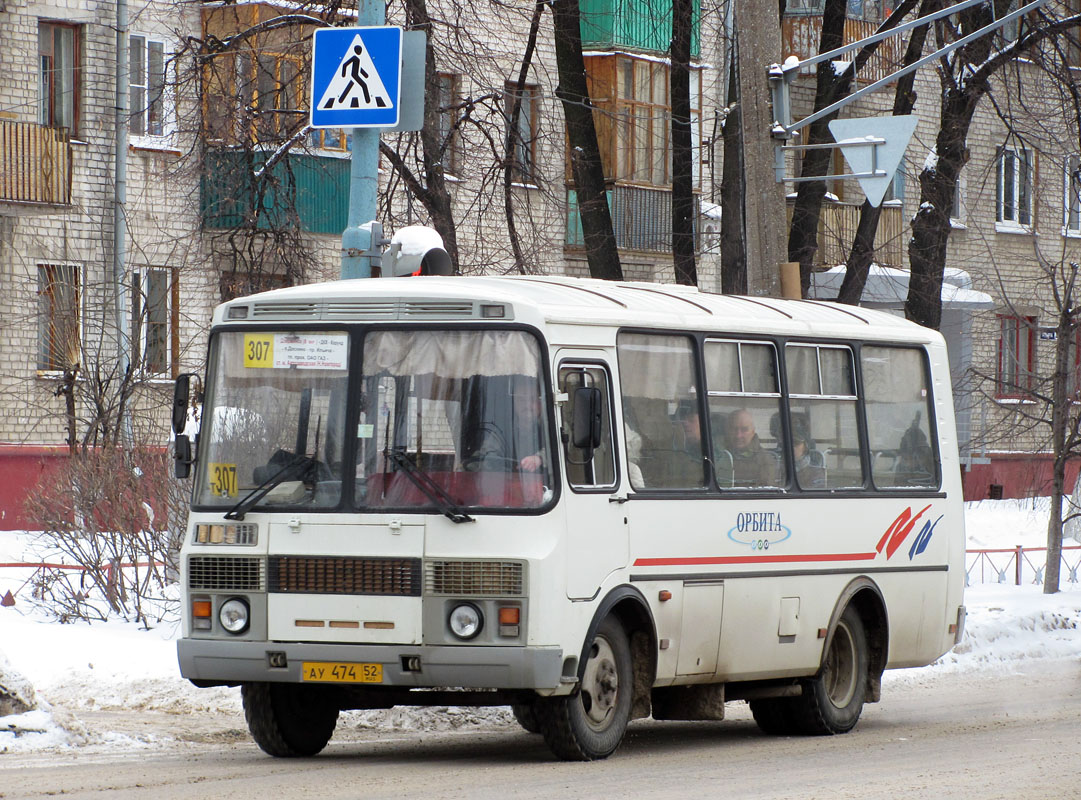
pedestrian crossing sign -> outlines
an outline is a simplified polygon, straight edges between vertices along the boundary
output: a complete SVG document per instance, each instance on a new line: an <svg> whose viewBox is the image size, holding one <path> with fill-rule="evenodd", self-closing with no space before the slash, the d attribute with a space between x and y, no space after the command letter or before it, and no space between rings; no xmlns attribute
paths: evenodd
<svg viewBox="0 0 1081 800"><path fill-rule="evenodd" d="M389 128L398 125L399 115L402 39L402 28L386 26L381 27L324 28L315 30L313 39L311 107L311 126L317 128Z"/></svg>

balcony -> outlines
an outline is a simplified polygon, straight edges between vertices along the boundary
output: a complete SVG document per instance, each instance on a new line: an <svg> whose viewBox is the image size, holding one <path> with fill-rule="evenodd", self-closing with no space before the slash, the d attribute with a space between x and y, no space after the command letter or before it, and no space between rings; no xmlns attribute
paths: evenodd
<svg viewBox="0 0 1081 800"><path fill-rule="evenodd" d="M267 153L236 150L209 151L201 187L201 208L204 229L219 229L253 227L259 231L296 225L306 232L325 234L341 234L347 224L350 164L349 160L292 153L271 167L267 180L260 182L254 176L266 161Z"/></svg>
<svg viewBox="0 0 1081 800"><path fill-rule="evenodd" d="M831 267L847 262L857 227L862 205L826 202L822 206L818 232L818 249L815 256L815 267ZM901 205L883 205L875 240L875 264L902 269L906 237ZM788 208L789 225L791 218L791 204Z"/></svg>
<svg viewBox="0 0 1081 800"><path fill-rule="evenodd" d="M671 23L672 5L670 0L581 0L581 34L584 49L609 50L624 48L634 51L642 51L659 54L668 53L671 42ZM693 0L691 56L697 59L700 51L700 23L701 19L700 0Z"/></svg>
<svg viewBox="0 0 1081 800"><path fill-rule="evenodd" d="M13 204L26 204L32 206L66 206L71 204L72 168L72 150L67 129L47 127L32 123L0 120L0 208Z"/></svg>
<svg viewBox="0 0 1081 800"><path fill-rule="evenodd" d="M617 248L645 252L671 254L672 229L671 190L618 185L607 191ZM565 244L568 248L581 248L585 245L575 190L569 189L567 193L567 226ZM699 215L700 199L695 196L695 219Z"/></svg>

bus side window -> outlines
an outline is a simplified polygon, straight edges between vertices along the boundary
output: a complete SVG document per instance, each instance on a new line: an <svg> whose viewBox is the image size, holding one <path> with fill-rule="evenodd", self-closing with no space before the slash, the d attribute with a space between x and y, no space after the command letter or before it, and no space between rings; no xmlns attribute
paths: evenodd
<svg viewBox="0 0 1081 800"><path fill-rule="evenodd" d="M797 484L804 489L858 488L864 486L864 473L857 421L857 400L852 352L848 347L835 345L789 344L785 349L790 411L789 423L794 437L792 444Z"/></svg>
<svg viewBox="0 0 1081 800"><path fill-rule="evenodd" d="M561 438L563 442L566 470L569 482L574 487L591 488L610 487L615 485L615 473L611 413L611 397L609 381L606 370L598 365L561 365L559 373L559 392L567 394L568 400L564 403L561 416ZM575 390L581 388L597 388L601 393L602 401L601 442L592 452L575 447L572 442L571 427L574 417Z"/></svg>
<svg viewBox="0 0 1081 800"><path fill-rule="evenodd" d="M911 487L937 488L939 468L930 422L933 411L923 351L915 348L864 346L861 351L869 443L872 456L872 478L876 488Z"/></svg>

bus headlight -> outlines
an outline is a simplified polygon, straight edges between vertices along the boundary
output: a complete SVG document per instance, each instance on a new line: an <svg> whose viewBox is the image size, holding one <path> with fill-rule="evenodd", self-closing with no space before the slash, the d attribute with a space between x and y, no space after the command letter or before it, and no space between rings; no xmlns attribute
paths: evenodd
<svg viewBox="0 0 1081 800"><path fill-rule="evenodd" d="M467 640L475 638L481 631L483 627L483 616L479 608L471 603L463 603L454 607L451 611L448 618L448 625L452 633L460 639Z"/></svg>
<svg viewBox="0 0 1081 800"><path fill-rule="evenodd" d="M233 634L240 634L247 630L250 619L250 612L247 602L238 598L232 598L221 605L218 615L219 621L225 630Z"/></svg>

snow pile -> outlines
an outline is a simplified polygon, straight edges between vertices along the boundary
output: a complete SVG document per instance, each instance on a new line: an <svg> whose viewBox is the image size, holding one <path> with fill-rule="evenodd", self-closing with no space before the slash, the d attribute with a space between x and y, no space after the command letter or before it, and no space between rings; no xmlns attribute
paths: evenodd
<svg viewBox="0 0 1081 800"><path fill-rule="evenodd" d="M0 753L75 747L106 743L130 747L155 745L153 737L132 738L88 729L78 718L102 711L117 712L154 711L175 714L178 720L229 714L242 727L239 689L198 689L180 677L176 659L177 624L161 625L148 631L122 622L59 625L31 607L26 575L12 569L0 569L0 596L10 589L19 599L14 607L0 607L0 705L5 687L29 710L0 717ZM1060 594L1045 596L1037 585L985 584L966 589L967 625L961 644L931 667L887 672L885 682L933 680L938 673L1008 671L1029 660L1077 658L1081 651L1081 585L1068 582L1064 571ZM1047 500L983 501L966 506L968 548L1042 547L1045 543ZM338 727L343 730L445 730L465 727L513 724L508 708L401 708L343 713ZM0 532L0 562L20 561L29 550L29 536Z"/></svg>

